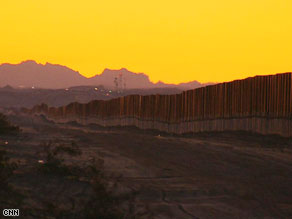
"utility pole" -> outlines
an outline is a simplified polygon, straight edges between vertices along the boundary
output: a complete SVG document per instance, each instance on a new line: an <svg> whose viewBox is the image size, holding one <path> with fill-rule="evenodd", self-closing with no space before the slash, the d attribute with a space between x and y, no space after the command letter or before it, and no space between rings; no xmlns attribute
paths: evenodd
<svg viewBox="0 0 292 219"><path fill-rule="evenodd" d="M114 79L114 83L116 92L118 92L118 78L116 76Z"/></svg>
<svg viewBox="0 0 292 219"><path fill-rule="evenodd" d="M119 75L119 80L120 90L122 93L123 89L123 76L121 72Z"/></svg>

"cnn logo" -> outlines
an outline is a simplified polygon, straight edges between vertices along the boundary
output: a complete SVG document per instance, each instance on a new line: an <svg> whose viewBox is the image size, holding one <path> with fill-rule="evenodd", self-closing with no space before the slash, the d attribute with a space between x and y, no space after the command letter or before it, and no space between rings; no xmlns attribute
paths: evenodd
<svg viewBox="0 0 292 219"><path fill-rule="evenodd" d="M3 216L19 216L19 209L4 209L3 212Z"/></svg>

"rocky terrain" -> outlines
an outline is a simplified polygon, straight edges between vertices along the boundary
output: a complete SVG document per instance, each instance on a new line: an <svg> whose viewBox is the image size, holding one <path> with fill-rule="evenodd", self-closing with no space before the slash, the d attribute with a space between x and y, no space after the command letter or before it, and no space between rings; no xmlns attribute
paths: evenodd
<svg viewBox="0 0 292 219"><path fill-rule="evenodd" d="M131 194L131 209L124 207L133 218L225 218L292 218L292 139L271 135L266 136L240 132L205 133L189 135L170 135L159 131L139 130L133 127L102 127L95 125L82 126L76 123L69 123L59 124L47 121L44 117L16 115L10 115L9 120L21 127L22 131L18 136L0 136L0 148L6 150L9 157L19 165L13 176L9 179L9 183L24 194L24 204L19 207L21 213L26 214L26 218L34 218L43 214L48 218L78 218L78 207L85 203L94 192L86 180L60 176L41 174L35 171L34 167L41 159L45 160L41 152L46 147L48 142L61 142L66 145L74 142L82 152L81 156L66 158L66 162L72 162L81 166L93 158L104 161L104 172L108 177L117 181L118 194Z"/></svg>

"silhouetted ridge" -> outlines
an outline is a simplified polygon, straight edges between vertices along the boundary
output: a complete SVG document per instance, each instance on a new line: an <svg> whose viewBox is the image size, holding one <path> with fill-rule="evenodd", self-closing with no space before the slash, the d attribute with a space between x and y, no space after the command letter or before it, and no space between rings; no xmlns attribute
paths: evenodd
<svg viewBox="0 0 292 219"><path fill-rule="evenodd" d="M0 88L8 84L13 87L30 87L47 88L58 89L76 86L96 86L101 85L112 89L116 87L115 80L119 83L119 88L128 89L147 89L163 87L170 88L174 87L183 90L204 86L204 84L196 83L185 83L177 85L160 83L156 84L151 82L146 74L142 73L134 73L122 67L120 70L111 70L106 68L101 74L88 78L82 76L79 72L62 65L47 63L43 65L32 60L28 60L17 64L4 64L0 65Z"/></svg>

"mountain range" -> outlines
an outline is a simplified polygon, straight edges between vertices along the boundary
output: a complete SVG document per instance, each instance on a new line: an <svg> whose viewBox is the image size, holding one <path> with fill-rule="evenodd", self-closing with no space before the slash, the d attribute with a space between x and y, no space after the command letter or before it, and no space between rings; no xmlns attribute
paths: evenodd
<svg viewBox="0 0 292 219"><path fill-rule="evenodd" d="M86 78L77 71L75 71L65 66L47 63L43 65L32 60L28 60L20 63L21 64L11 64L5 63L0 65L0 87L9 85L15 88L29 88L31 87L36 88L59 89L67 88L77 86L96 86L101 85L107 88L134 89L170 88L175 88L183 90L193 89L211 84L212 83L202 84L197 81L193 81L186 83L182 83L177 85L173 84L167 84L160 81L156 83L151 82L146 74L142 73L134 73L124 68L117 70L106 69L99 75L94 76L90 78Z"/></svg>

